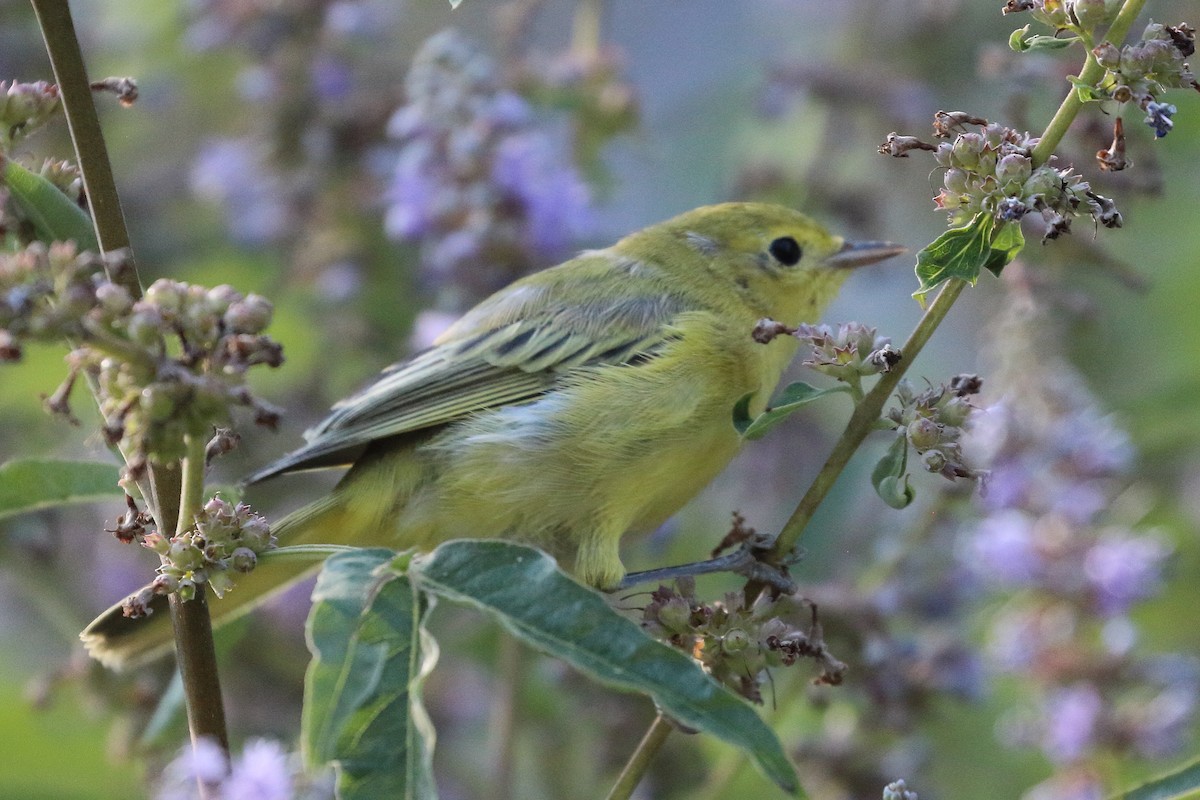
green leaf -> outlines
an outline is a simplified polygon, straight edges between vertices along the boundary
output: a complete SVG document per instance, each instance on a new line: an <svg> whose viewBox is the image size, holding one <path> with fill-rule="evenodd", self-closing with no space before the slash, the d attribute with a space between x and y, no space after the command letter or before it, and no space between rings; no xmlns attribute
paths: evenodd
<svg viewBox="0 0 1200 800"><path fill-rule="evenodd" d="M430 554L414 557L408 573L422 590L478 608L492 615L526 643L569 664L597 680L619 689L650 694L666 715L689 727L703 730L743 749L767 776L786 791L799 793L795 772L773 731L765 724L751 706L712 680L689 656L650 637L637 624L615 611L599 593L578 583L561 571L550 557L536 549L498 540L462 540L443 543Z"/></svg>
<svg viewBox="0 0 1200 800"><path fill-rule="evenodd" d="M420 687L437 659L437 647L422 625L431 605L418 594L409 578L390 569L397 556L392 550L368 549L336 554L328 559L315 587L305 634L313 657L306 674L301 736L306 759L312 764L333 762L338 770L337 793L340 800L367 800L374 798L436 799L431 763L434 731L419 698Z"/></svg>
<svg viewBox="0 0 1200 800"><path fill-rule="evenodd" d="M1117 796L1114 800L1176 800L1191 796L1200 791L1200 758L1170 774L1157 778Z"/></svg>
<svg viewBox="0 0 1200 800"><path fill-rule="evenodd" d="M1015 222L1001 224L994 232L983 266L998 277L1004 266L1010 263L1025 246L1025 240L1019 223Z"/></svg>
<svg viewBox="0 0 1200 800"><path fill-rule="evenodd" d="M908 445L906 436L902 431L885 454L876 465L872 473L871 479L877 493L889 506L898 509L906 508L915 497L915 493L909 484L906 470Z"/></svg>
<svg viewBox="0 0 1200 800"><path fill-rule="evenodd" d="M1068 76L1067 79L1074 87L1079 100L1084 103L1105 101L1110 99L1109 94L1097 88L1092 83L1082 80L1075 76Z"/></svg>
<svg viewBox="0 0 1200 800"><path fill-rule="evenodd" d="M745 395L734 407L733 416L734 426L743 439L755 440L760 438L799 408L829 394L850 392L849 386L841 384L823 390L803 382L796 382L787 386L776 400L776 404L751 420L748 412L753 393Z"/></svg>
<svg viewBox="0 0 1200 800"><path fill-rule="evenodd" d="M912 295L924 306L926 296L944 281L956 278L975 284L982 269L987 269L998 275L1004 266L1011 262L1024 246L1024 239L1017 223L1003 223L997 229L994 217L988 212L979 212L966 225L949 229L917 254L916 272L921 287Z"/></svg>
<svg viewBox="0 0 1200 800"><path fill-rule="evenodd" d="M1081 40L1076 36L1060 38L1054 36L1039 34L1027 36L1031 25L1027 25L1017 30L1010 35L1008 44L1013 51L1020 52L1053 51L1066 48Z"/></svg>
<svg viewBox="0 0 1200 800"><path fill-rule="evenodd" d="M117 465L106 463L60 460L18 459L0 465L0 518L60 505L118 498L122 496L122 489L118 486L119 470Z"/></svg>
<svg viewBox="0 0 1200 800"><path fill-rule="evenodd" d="M46 178L28 170L15 161L0 156L0 163L3 167L2 182L9 187L12 196L21 210L31 221L39 239L46 242L75 240L79 251L98 251L99 247L92 221L88 214Z"/></svg>

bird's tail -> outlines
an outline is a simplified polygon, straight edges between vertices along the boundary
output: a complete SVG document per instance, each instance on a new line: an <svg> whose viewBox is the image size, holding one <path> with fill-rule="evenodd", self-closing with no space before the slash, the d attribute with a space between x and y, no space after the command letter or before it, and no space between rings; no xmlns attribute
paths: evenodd
<svg viewBox="0 0 1200 800"><path fill-rule="evenodd" d="M89 654L111 668L126 669L142 664L165 654L173 645L173 634L166 596L156 596L151 606L154 612L148 616L135 619L124 616L121 604L114 605L94 620L80 635ZM214 626L233 620L304 577L317 571L320 565L301 560L267 558L252 571L239 577L234 587L221 599L211 598L210 609ZM345 541L345 531L354 525L347 517L352 513L345 494L335 492L286 516L271 527L281 545Z"/></svg>

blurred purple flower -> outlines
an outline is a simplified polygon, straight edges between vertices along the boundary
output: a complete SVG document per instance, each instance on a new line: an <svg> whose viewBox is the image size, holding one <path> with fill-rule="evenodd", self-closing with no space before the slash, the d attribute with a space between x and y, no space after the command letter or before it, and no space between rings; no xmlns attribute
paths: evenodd
<svg viewBox="0 0 1200 800"><path fill-rule="evenodd" d="M219 784L228 773L228 763L224 752L214 739L203 737L196 741L194 746L190 743L184 746L176 757L164 768L159 788L155 796L156 800L193 800L200 797L197 781L212 785Z"/></svg>
<svg viewBox="0 0 1200 800"><path fill-rule="evenodd" d="M1094 543L1085 556L1083 568L1087 580L1094 592L1096 603L1101 613L1111 616L1122 614L1136 601L1152 596L1160 588L1163 563L1170 554L1170 548L1154 536L1110 533Z"/></svg>
<svg viewBox="0 0 1200 800"><path fill-rule="evenodd" d="M573 241L584 235L593 225L590 191L576 169L553 146L548 137L536 131L507 137L497 149L492 175L497 185L518 200L525 208L528 243L533 250L551 257L561 255Z"/></svg>
<svg viewBox="0 0 1200 800"><path fill-rule="evenodd" d="M310 66L310 77L313 89L318 99L323 102L336 102L344 99L354 90L354 74L350 67L344 62L326 54L316 56Z"/></svg>
<svg viewBox="0 0 1200 800"><path fill-rule="evenodd" d="M267 155L249 141L241 139L217 139L204 144L194 161L190 177L191 190L199 197L221 206L232 237L240 243L250 246L262 246L275 240L285 232L288 214L282 199L284 193L281 179L267 167Z"/></svg>
<svg viewBox="0 0 1200 800"><path fill-rule="evenodd" d="M1083 757L1093 745L1096 729L1104 704L1098 690L1091 683L1078 683L1072 686L1055 690L1046 700L1044 707L1045 727L1042 746L1047 756L1058 763L1071 763Z"/></svg>
<svg viewBox="0 0 1200 800"><path fill-rule="evenodd" d="M236 759L231 768L221 747L209 737L198 740L194 749L189 743L164 769L156 800L199 800L198 780L204 783L211 789L210 795L225 800L291 800L296 796L294 781L296 772L289 754L279 743L263 739L255 739L247 742L241 755Z"/></svg>
<svg viewBox="0 0 1200 800"><path fill-rule="evenodd" d="M1003 586L1029 585L1037 578L1043 566L1041 557L1037 551L1032 520L1023 512L1009 509L987 517L981 521L962 549L962 557L966 566L982 579Z"/></svg>
<svg viewBox="0 0 1200 800"><path fill-rule="evenodd" d="M293 788L293 770L289 755L278 742L262 739L254 739L246 743L241 756L235 763L222 788L221 800L290 800L294 797Z"/></svg>
<svg viewBox="0 0 1200 800"><path fill-rule="evenodd" d="M407 103L394 112L387 130L398 143L388 191L385 227L391 236L418 244L425 278L444 295L438 299L442 308L461 307L536 267L563 256L592 226L590 192L564 145L543 128L526 99L499 84L499 68L471 42L453 30L430 37L417 53L406 81Z"/></svg>

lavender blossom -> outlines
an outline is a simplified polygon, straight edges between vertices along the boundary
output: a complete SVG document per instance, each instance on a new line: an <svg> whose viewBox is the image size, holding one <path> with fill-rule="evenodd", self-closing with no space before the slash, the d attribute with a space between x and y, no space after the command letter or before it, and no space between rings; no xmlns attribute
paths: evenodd
<svg viewBox="0 0 1200 800"><path fill-rule="evenodd" d="M282 179L267 166L267 154L244 139L220 139L208 142L196 157L190 176L191 190L199 197L221 207L231 234L236 241L248 246L261 246L271 243L285 233L288 221L288 211L283 201L284 191Z"/></svg>
<svg viewBox="0 0 1200 800"><path fill-rule="evenodd" d="M431 37L416 55L406 82L408 102L393 114L388 131L399 142L388 191L385 227L391 236L419 245L424 278L440 293L439 306L458 309L473 297L480 297L532 269L560 257L593 227L590 190L558 139L539 127L530 104L493 78L498 72L491 60L458 32L450 30Z"/></svg>

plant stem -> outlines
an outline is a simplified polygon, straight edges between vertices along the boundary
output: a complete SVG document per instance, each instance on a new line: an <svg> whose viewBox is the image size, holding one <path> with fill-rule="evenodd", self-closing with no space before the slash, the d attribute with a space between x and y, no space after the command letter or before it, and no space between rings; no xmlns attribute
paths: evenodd
<svg viewBox="0 0 1200 800"><path fill-rule="evenodd" d="M105 143L92 97L92 93L67 0L31 0L43 35L58 87L102 253L129 247L130 242ZM135 268L110 278L115 281L119 280L135 299L141 296L140 283Z"/></svg>
<svg viewBox="0 0 1200 800"><path fill-rule="evenodd" d="M572 41L571 46L576 55L594 59L599 51L604 21L605 0L578 0L573 21Z"/></svg>
<svg viewBox="0 0 1200 800"><path fill-rule="evenodd" d="M963 280L952 279L941 290L901 349L904 358L889 372L882 375L879 380L856 406L851 418L829 457L778 536L773 551L774 557L781 558L791 551L819 506L833 486L842 471L865 438L873 431L885 404L898 383L967 285ZM762 587L752 584L747 586L747 597L755 597Z"/></svg>
<svg viewBox="0 0 1200 800"><path fill-rule="evenodd" d="M130 241L83 59L68 3L64 0L31 0L54 72L101 251L107 253L130 246ZM174 504L179 492L179 472L173 465L151 464L146 478L138 481L139 489L149 504L160 531L174 530L178 511ZM140 280L131 254L126 260L129 268L108 276L120 284L136 299L142 296Z"/></svg>
<svg viewBox="0 0 1200 800"><path fill-rule="evenodd" d="M228 753L228 741L211 624L204 584L197 584L194 598L183 602L175 592L169 596L172 618L174 625L176 654L185 694L190 734L194 745L202 737L212 738ZM182 487L176 535L187 532L200 509L203 496L205 461L205 441L201 436L185 435L186 455L182 463Z"/></svg>
<svg viewBox="0 0 1200 800"><path fill-rule="evenodd" d="M649 767L653 759L666 740L672 729L672 725L663 714L659 713L630 757L613 787L607 796L607 800L628 800Z"/></svg>

